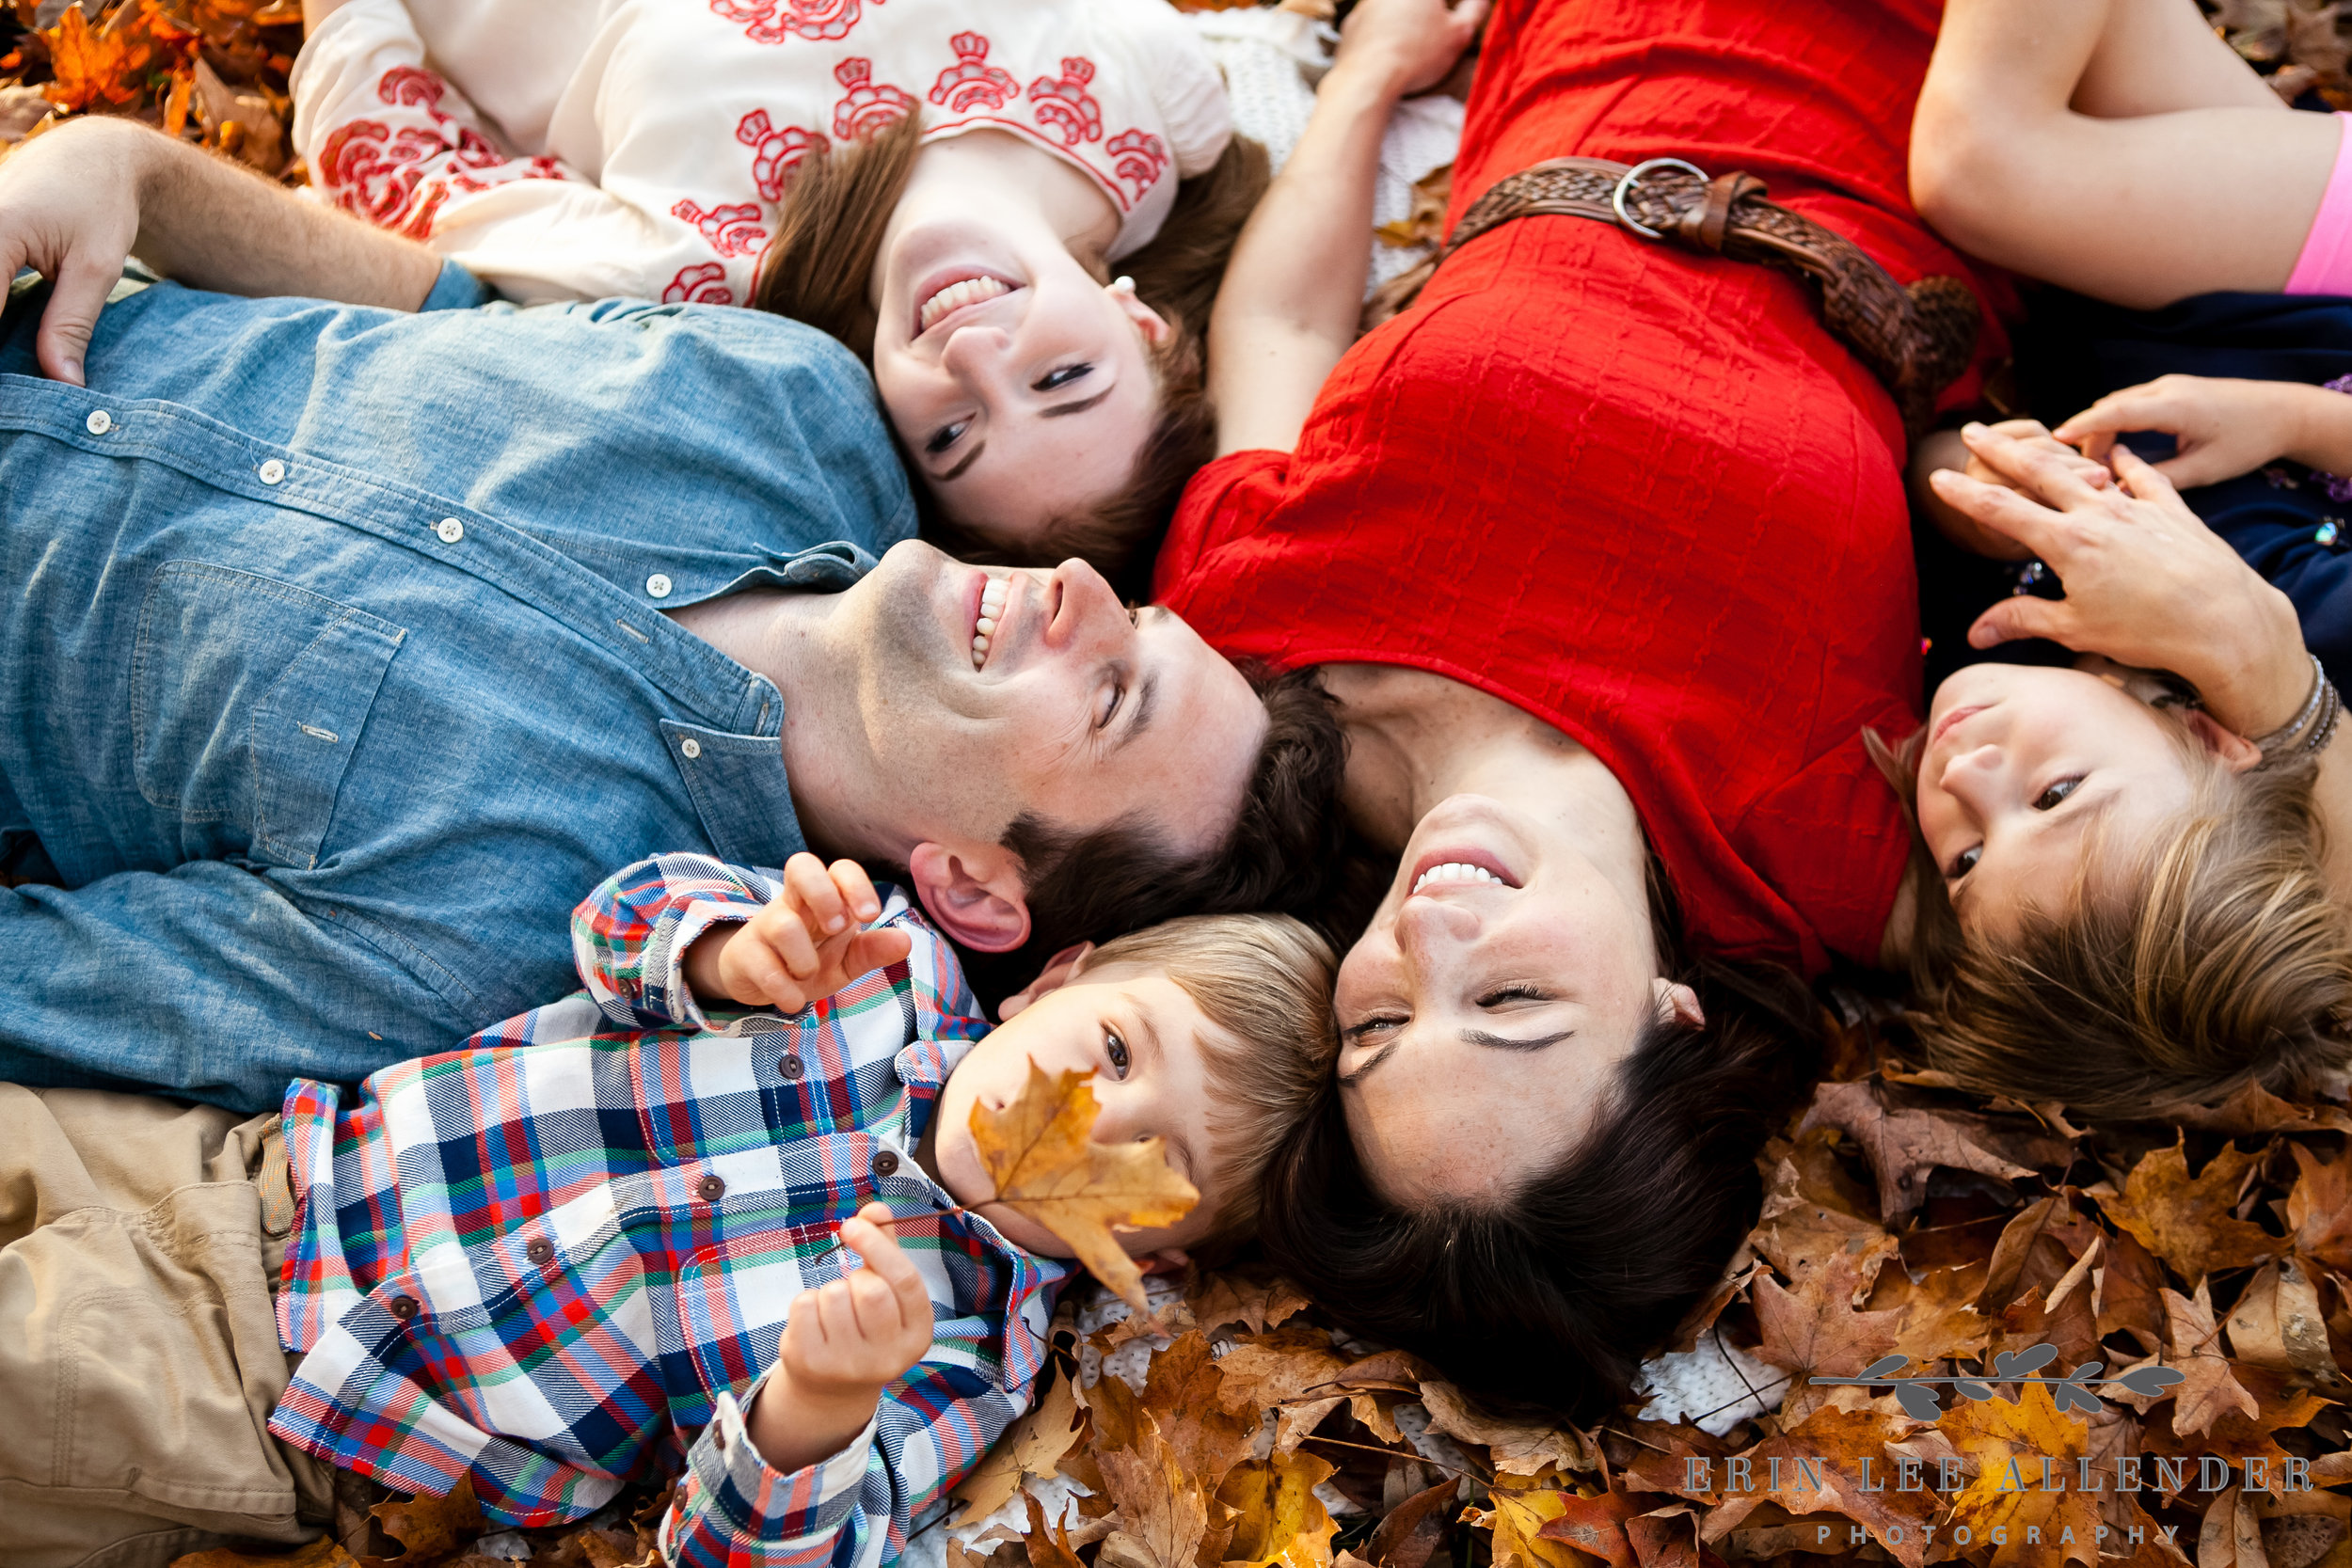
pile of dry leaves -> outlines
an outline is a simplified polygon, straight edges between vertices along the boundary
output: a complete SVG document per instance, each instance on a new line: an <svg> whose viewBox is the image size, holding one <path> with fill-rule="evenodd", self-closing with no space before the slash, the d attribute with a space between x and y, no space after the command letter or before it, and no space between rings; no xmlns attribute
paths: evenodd
<svg viewBox="0 0 2352 1568"><path fill-rule="evenodd" d="M1761 1158L1769 1196L1744 1251L1652 1370L1648 1393L1586 1428L1486 1420L1431 1369L1407 1354L1353 1342L1279 1279L1248 1265L1155 1294L1150 1318L1101 1291L1063 1304L1050 1378L1032 1409L910 1544L911 1560L955 1568L1711 1568L1741 1559L1797 1568L1815 1557L2038 1568L2122 1558L2137 1568L2352 1568L2352 1114L2337 1103L2291 1104L2256 1089L2169 1124L2074 1124L2061 1106L1987 1101L1901 1065L1867 1024L1840 1032L1836 1068ZM662 1499L640 1495L581 1529L489 1534L464 1494L452 1501L345 1510L341 1536L292 1560L204 1554L180 1568L277 1562L482 1568L515 1560L600 1568L647 1561Z"/></svg>
<svg viewBox="0 0 2352 1568"><path fill-rule="evenodd" d="M77 113L101 113L134 118L239 158L265 173L300 179L300 170L289 166L287 76L302 40L300 0L8 0L0 14L0 150Z"/></svg>

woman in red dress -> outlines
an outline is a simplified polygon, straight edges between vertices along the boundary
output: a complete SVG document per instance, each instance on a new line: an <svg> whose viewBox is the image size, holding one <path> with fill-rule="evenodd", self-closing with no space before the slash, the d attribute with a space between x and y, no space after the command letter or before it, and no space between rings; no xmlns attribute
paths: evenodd
<svg viewBox="0 0 2352 1568"><path fill-rule="evenodd" d="M1580 215L1526 215L1461 245L1406 310L1351 347L1373 162L1387 106L1440 77L1485 0L1364 0L1320 94L1316 119L1238 247L1211 331L1221 456L1193 481L1157 566L1156 595L1228 654L1322 669L1352 738L1344 799L1357 826L1402 865L1340 980L1341 1079L1266 1202L1269 1244L1360 1330L1423 1350L1489 1401L1564 1408L1623 1386L1641 1349L1712 1282L1756 1210L1752 1160L1811 1013L1802 987L1687 964L1685 951L1818 976L1836 956L1870 964L1900 952L1909 825L1861 736L1915 730L1922 698L1901 409L1795 277L1749 261L1672 248ZM1907 126L1939 20L1935 0L1501 0L1485 40L1448 223L1507 175L1563 154L1758 175L1774 201L1852 241L1898 283L1953 277L1997 300L1915 215L1905 191ZM2003 352L2000 325L1984 313L1977 364ZM1974 397L1973 368L1943 393L1951 407ZM1531 1333L1565 1354L1525 1354Z"/></svg>

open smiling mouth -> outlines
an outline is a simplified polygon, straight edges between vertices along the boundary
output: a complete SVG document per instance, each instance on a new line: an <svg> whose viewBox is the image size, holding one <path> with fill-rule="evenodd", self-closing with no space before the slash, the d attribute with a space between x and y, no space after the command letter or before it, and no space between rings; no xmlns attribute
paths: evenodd
<svg viewBox="0 0 2352 1568"><path fill-rule="evenodd" d="M958 309L1013 293L1013 286L994 277L974 276L949 284L934 293L919 304L917 318L917 334L927 331Z"/></svg>

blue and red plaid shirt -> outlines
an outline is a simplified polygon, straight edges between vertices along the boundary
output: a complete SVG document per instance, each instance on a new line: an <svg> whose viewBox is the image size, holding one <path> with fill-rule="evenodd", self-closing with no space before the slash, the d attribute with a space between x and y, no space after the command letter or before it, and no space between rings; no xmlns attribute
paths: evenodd
<svg viewBox="0 0 2352 1568"><path fill-rule="evenodd" d="M379 1070L356 1091L301 1080L285 1100L285 1138L300 1210L278 1303L283 1341L305 1354L269 1425L286 1442L407 1492L445 1493L469 1474L488 1516L532 1527L588 1515L633 1478L686 1472L661 1539L672 1564L825 1564L875 1568L900 1554L911 1515L967 1471L1028 1402L1063 1264L1021 1251L929 1180L914 1157L947 1071L988 1026L950 949L898 894L888 894L881 922L913 936L909 958L794 1015L703 1013L683 979L685 951L714 924L747 918L780 891L773 877L681 854L639 863L602 885L574 914L575 954L588 990L478 1034L458 1050ZM832 1249L838 1223L875 1198L905 1217L895 1232L925 1276L935 1308L934 1344L923 1361L885 1392L873 1425L834 1457L791 1474L766 1465L746 1435L742 1408L772 1361L795 1295L839 1275L850 1254Z"/></svg>

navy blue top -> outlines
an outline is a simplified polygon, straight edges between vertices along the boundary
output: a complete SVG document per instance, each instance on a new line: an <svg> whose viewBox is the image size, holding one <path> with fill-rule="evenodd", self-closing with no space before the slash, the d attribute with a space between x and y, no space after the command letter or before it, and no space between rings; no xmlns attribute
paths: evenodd
<svg viewBox="0 0 2352 1568"><path fill-rule="evenodd" d="M2026 411L2054 426L2106 394L2169 374L2322 383L2352 373L2352 297L2224 293L2198 295L2155 311L2133 311L2053 289L2034 293L2027 324L2017 335L2017 378ZM2329 499L2321 483L2297 465L2281 463L2233 480L2183 492L2185 500L2257 571L2286 593L2298 611L2307 645L2332 669L2352 671L2352 507ZM1991 601L2013 590L2016 569L1965 555L1922 528L1919 547L1931 684L1963 664L1989 657L2020 662L2052 662L2072 657L2045 642L2010 644L1987 656L1966 648L1965 627ZM2173 454L2170 436L2142 435L2125 437L2132 449L2154 462ZM2039 591L2057 594L2054 579Z"/></svg>

